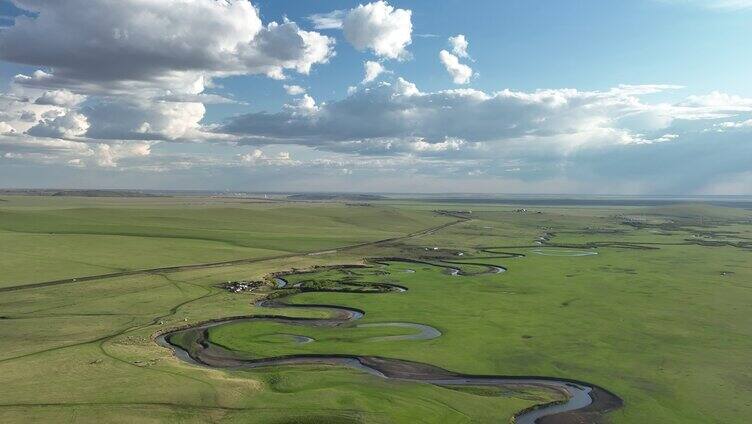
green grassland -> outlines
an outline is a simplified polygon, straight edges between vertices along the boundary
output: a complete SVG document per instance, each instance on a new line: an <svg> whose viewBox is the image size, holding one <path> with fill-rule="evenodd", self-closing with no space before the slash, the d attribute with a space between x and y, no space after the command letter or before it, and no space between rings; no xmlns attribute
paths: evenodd
<svg viewBox="0 0 752 424"><path fill-rule="evenodd" d="M266 322L226 324L210 330L211 340L250 358L299 353L367 354L422 361L463 373L554 376L582 380L608 388L623 398L626 406L608 415L612 423L745 423L752 412L752 250L742 244L752 239L752 214L747 210L694 205L653 208L614 208L540 207L523 214L511 206L473 205L467 220L425 234L315 255L308 254L402 236L456 220L431 211L470 209L468 205L440 205L418 202L376 202L372 208L322 203L246 203L234 200L194 198L113 199L4 197L0 210L0 286L16 289L0 292L0 374L0 422L240 422L277 423L506 422L517 411L556 397L540 389L494 392L388 381L354 370L322 366L279 367L250 371L213 369L186 364L152 341L160 331L223 317L271 313L252 304L261 297L294 289L276 290L271 283L254 293L230 293L217 285L226 281L262 279L270 273L324 265L361 263L365 257L423 256L440 265L444 259L472 274L484 268L455 262L481 262L507 267L506 273L452 276L433 265L395 262L352 271L324 270L287 276L290 283L329 285L334 281L399 284L410 289L403 293L299 293L290 302L344 305L367 311L360 323L409 322L431 325L443 333L431 340L374 341L374 337L409 334L415 330L396 327L314 328ZM140 274L32 288L15 287L44 281L129 270L236 260L258 260L219 267L151 271ZM535 241L546 236L546 249L565 248L598 252L594 256L566 257L537 255ZM288 316L325 317L327 312L290 308L273 311ZM313 343L299 344L280 334L314 337ZM527 255L511 259L492 252L514 252Z"/></svg>
<svg viewBox="0 0 752 424"><path fill-rule="evenodd" d="M338 204L295 205L283 203L246 203L216 199L188 198L153 200L93 199L83 198L79 207L69 199L37 198L11 197L0 205L0 267L4 271L0 277L0 287L12 285L138 269L276 256L284 254L311 252L403 235L415 230L449 220L432 216L431 212L372 207L354 207Z"/></svg>

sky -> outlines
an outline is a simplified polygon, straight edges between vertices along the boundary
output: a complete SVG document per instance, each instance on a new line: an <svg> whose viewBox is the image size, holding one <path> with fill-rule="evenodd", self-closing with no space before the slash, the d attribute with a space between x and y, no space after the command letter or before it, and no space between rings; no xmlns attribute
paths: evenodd
<svg viewBox="0 0 752 424"><path fill-rule="evenodd" d="M752 0L517 1L477 0L395 1L195 0L0 0L0 188L94 188L376 192L601 194L648 195L752 194L752 48Z"/></svg>

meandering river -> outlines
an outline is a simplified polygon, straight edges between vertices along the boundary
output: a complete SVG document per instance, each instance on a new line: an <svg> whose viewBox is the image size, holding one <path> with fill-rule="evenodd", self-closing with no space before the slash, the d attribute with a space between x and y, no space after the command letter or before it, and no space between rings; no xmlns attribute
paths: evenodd
<svg viewBox="0 0 752 424"><path fill-rule="evenodd" d="M428 364L392 358L352 355L293 355L268 358L248 359L211 342L208 329L230 323L268 321L298 326L333 327L405 327L417 330L415 334L375 337L369 340L374 342L385 341L426 339L440 337L442 333L435 328L424 324L400 322L389 322L358 324L354 322L364 317L365 311L334 305L310 304L287 304L284 299L297 293L293 291L291 295L271 300L262 300L256 304L267 309L285 308L326 309L330 314L330 318L299 318L274 315L261 315L225 318L162 334L155 339L157 343L172 350L177 358L195 365L215 368L244 369L301 364L326 364L354 368L380 378L426 383L444 387L479 386L522 389L532 387L549 389L563 394L566 400L556 403L541 405L522 411L513 418L516 424L545 424L569 422L589 423L598 421L604 413L622 406L622 400L616 395L605 389L585 382L550 377L483 375L468 375L447 370ZM297 343L311 343L314 339L289 333L279 335L288 336ZM405 287L380 283L385 292L405 292ZM279 288L289 287L285 279L277 277L274 284ZM500 422L508 422L509 417L501 416Z"/></svg>

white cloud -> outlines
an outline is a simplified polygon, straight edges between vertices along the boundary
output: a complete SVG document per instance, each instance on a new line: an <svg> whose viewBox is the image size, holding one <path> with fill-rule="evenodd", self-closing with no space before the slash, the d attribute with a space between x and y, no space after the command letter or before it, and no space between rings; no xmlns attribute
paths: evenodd
<svg viewBox="0 0 752 424"><path fill-rule="evenodd" d="M336 178L348 174L346 189L361 187L380 190L409 183L412 190L452 187L466 190L468 177L482 190L599 190L633 192L707 186L708 190L739 192L745 184L728 185L739 174L749 187L749 159L752 155L748 129L752 127L752 99L716 92L672 102L647 95L677 88L669 85L622 85L601 92L566 89L497 92L463 89L421 92L416 85L401 78L383 82L385 59L407 59L412 38L412 13L382 1L309 17L316 29L343 29L345 39L357 49L376 56L365 62L363 85L348 88L346 99L318 103L301 85L286 84L282 87L293 97L279 112L247 114L231 118L226 124L202 124L208 103L236 103L231 94L211 94L224 76L257 74L280 80L309 72L334 56L334 39L287 21L263 23L257 10L246 0L17 0L13 3L29 12L14 20L14 27L0 31L0 59L40 68L14 78L6 94L0 94L0 161L54 165L74 172L83 166L103 175L134 171L139 181L148 172L200 169L213 171L193 175L199 184L232 168L228 183L242 173L254 181L287 179L288 188L309 183L336 190ZM457 33L439 57L456 84L467 84L472 77L466 36ZM707 7L728 10L750 7L747 0L702 1ZM193 144L188 154L182 143L159 143L163 140L223 142ZM276 167L295 166L295 172L280 172ZM0 178L9 178L8 168L0 167Z"/></svg>
<svg viewBox="0 0 752 424"><path fill-rule="evenodd" d="M467 49L469 44L466 38L463 34L458 34L458 35L447 38L452 48L452 53L458 57L463 58L468 57Z"/></svg>
<svg viewBox="0 0 752 424"><path fill-rule="evenodd" d="M15 128L13 127L9 124L5 122L0 121L0 134L11 134L16 132Z"/></svg>
<svg viewBox="0 0 752 424"><path fill-rule="evenodd" d="M416 140L410 145L410 149L417 152L434 152L457 151L461 149L466 143L464 140L453 138L448 138L443 141L432 143L427 142L423 140Z"/></svg>
<svg viewBox="0 0 752 424"><path fill-rule="evenodd" d="M0 94L0 120L13 127L19 133L23 133L33 126L36 125L39 119L52 119L67 112L69 108L58 106L35 103L34 99L38 98L42 93L38 90L23 90L16 94Z"/></svg>
<svg viewBox="0 0 752 424"><path fill-rule="evenodd" d="M129 158L149 156L151 152L151 147L148 143L125 144L120 142L115 144L98 144L94 149L93 157L99 167L117 167L120 160ZM82 161L75 159L73 165L80 166Z"/></svg>
<svg viewBox="0 0 752 424"><path fill-rule="evenodd" d="M283 151L278 152L275 156L269 157L261 149L255 149L248 153L240 155L240 159L243 164L258 166L292 166L301 165L300 161L293 160L289 152Z"/></svg>
<svg viewBox="0 0 752 424"><path fill-rule="evenodd" d="M243 162L250 163L254 163L264 157L263 152L262 150L258 149L254 149L253 151L245 154L241 155L241 159Z"/></svg>
<svg viewBox="0 0 752 424"><path fill-rule="evenodd" d="M69 97L55 93L33 94L38 90L21 87L23 93L29 96L0 96L0 119L13 127L20 133L28 132L36 137L69 138L85 137L90 139L111 140L202 140L208 137L216 138L216 135L206 133L200 122L206 111L202 102L174 101L125 96L111 97L91 97L85 106L77 105L70 107L51 105L46 103L65 104L74 103L80 99L74 95ZM202 94L195 96L178 96L182 101L193 97L203 98Z"/></svg>
<svg viewBox="0 0 752 424"><path fill-rule="evenodd" d="M215 1L211 0L168 0L158 1L124 0L116 2L101 0L38 1L24 0L15 3L38 16L18 18L14 26L0 32L0 56L3 60L54 69L52 73L38 72L31 76L17 78L18 83L49 87L61 87L80 93L112 92L125 93L171 90L172 94L201 92L209 79L215 76L250 74L263 74L279 76L287 69L307 74L313 64L324 63L332 56L334 40L317 33L302 30L293 22L262 24L256 9L246 0Z"/></svg>
<svg viewBox="0 0 752 424"><path fill-rule="evenodd" d="M330 29L341 29L343 25L343 19L345 15L345 10L335 10L328 13L321 13L312 15L307 18L313 23L315 29L321 30Z"/></svg>
<svg viewBox="0 0 752 424"><path fill-rule="evenodd" d="M244 0L166 0L160 1L126 0L115 2L104 0L72 0L63 2L44 0L17 0L17 6L31 13L17 19L14 26L0 32L0 59L45 68L14 78L11 89L23 94L24 98L0 98L0 119L18 132L35 137L99 140L203 140L219 136L208 133L201 123L205 113L204 103L234 103L232 99L220 95L204 93L205 88L213 86L212 78L234 75L261 74L283 80L286 72L309 73L313 65L325 63L333 56L334 39L315 32L302 30L295 23L288 20L263 24L252 4ZM106 147L96 147L102 150L100 163L109 163ZM303 108L311 106L304 98Z"/></svg>
<svg viewBox="0 0 752 424"><path fill-rule="evenodd" d="M403 59L407 57L406 47L411 44L412 23L411 19L412 11L403 9L396 9L383 0L355 7L346 13L342 26L346 40L359 50L370 50L377 56L390 59Z"/></svg>
<svg viewBox="0 0 752 424"><path fill-rule="evenodd" d="M7 160L19 161L49 165L61 165L79 168L88 167L103 167L110 168L119 166L119 160L148 157L151 152L151 144L143 142L128 142L116 141L104 143L100 142L90 142L83 138L77 137L73 140L60 138L54 136L73 137L78 132L75 128L76 124L86 126L81 122L75 122L81 117L65 115L52 122L46 122L25 134L20 133L0 134L0 155ZM41 136L35 136L36 133L41 133Z"/></svg>
<svg viewBox="0 0 752 424"><path fill-rule="evenodd" d="M57 139L53 138L39 138L17 133L2 135L0 133L0 151L6 159L15 160L28 161L47 164L54 163L67 163L67 161L78 158L84 158L92 155L93 151L86 143L77 141Z"/></svg>
<svg viewBox="0 0 752 424"><path fill-rule="evenodd" d="M64 89L59 90L54 90L46 91L39 97L35 100L35 104L42 105L48 105L64 107L72 107L77 105L85 100L86 96L76 94Z"/></svg>
<svg viewBox="0 0 752 424"><path fill-rule="evenodd" d="M381 74L385 71L384 67L378 62L372 61L366 61L364 64L365 71L365 75L362 84L366 84L375 80Z"/></svg>
<svg viewBox="0 0 752 424"><path fill-rule="evenodd" d="M664 134L658 137L654 138L646 138L641 134L629 134L631 133L623 133L622 141L626 144L650 144L667 142L677 140L680 136L677 134Z"/></svg>
<svg viewBox="0 0 752 424"><path fill-rule="evenodd" d="M292 95L300 95L305 93L306 89L298 85L283 85L283 87L287 93L287 94Z"/></svg>
<svg viewBox="0 0 752 424"><path fill-rule="evenodd" d="M752 111L752 99L744 98L740 96L714 91L706 95L691 95L684 101L679 104L680 106L699 107L707 107L717 109L732 111Z"/></svg>
<svg viewBox="0 0 752 424"><path fill-rule="evenodd" d="M669 86L621 86L605 91L580 91L572 89L544 90L525 92L507 90L491 93L470 89L463 89L422 92L412 83L399 78L394 84L382 83L356 90L343 100L317 105L312 99L290 106L277 114L257 113L235 117L217 131L232 134L245 144L294 144L310 146L323 151L373 156L410 154L422 157L439 157L466 158L475 162L476 169L478 161L521 158L545 163L582 151L631 146L680 145L688 140L686 125L695 122L717 119L719 110L703 106L643 102L640 96L675 87ZM509 168L520 168L520 164L512 164ZM728 106L720 105L722 111Z"/></svg>
<svg viewBox="0 0 752 424"><path fill-rule="evenodd" d="M86 116L75 112L69 112L54 118L41 121L26 132L30 135L40 137L48 137L69 139L84 136L90 125Z"/></svg>
<svg viewBox="0 0 752 424"><path fill-rule="evenodd" d="M393 86L393 91L395 95L399 95L404 96L407 98L418 95L422 94L415 84L404 79L399 76ZM389 87L393 85L387 84L383 84L383 87Z"/></svg>
<svg viewBox="0 0 752 424"><path fill-rule="evenodd" d="M319 108L316 104L316 101L309 94L305 94L300 98L296 99L294 103L284 105L284 108L289 111L295 116L311 116L318 112Z"/></svg>
<svg viewBox="0 0 752 424"><path fill-rule="evenodd" d="M454 84L468 84L473 74L472 68L464 64L460 64L458 57L445 50L441 50L439 54L440 59L446 70L452 77Z"/></svg>
<svg viewBox="0 0 752 424"><path fill-rule="evenodd" d="M102 100L83 110L90 124L86 137L97 139L143 140L156 140L199 139L203 137L200 122L204 115L206 109L202 103L190 102L171 102L121 98L116 100Z"/></svg>
<svg viewBox="0 0 752 424"><path fill-rule="evenodd" d="M728 130L737 129L752 128L752 119L741 121L728 121L719 123L715 125L715 126L719 132Z"/></svg>

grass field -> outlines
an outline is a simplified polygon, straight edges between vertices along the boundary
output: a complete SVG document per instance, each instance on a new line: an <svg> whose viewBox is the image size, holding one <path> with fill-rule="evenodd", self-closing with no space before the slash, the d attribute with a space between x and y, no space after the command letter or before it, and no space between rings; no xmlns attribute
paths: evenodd
<svg viewBox="0 0 752 424"><path fill-rule="evenodd" d="M270 283L253 292L231 293L217 285L229 281L263 279L271 273L327 265L362 263L364 257L416 257L427 263L390 262L348 272L329 270L287 276L289 283L327 287L337 281L397 284L410 289L403 293L299 293L290 298L291 303L344 305L367 311L360 323L409 322L434 326L442 336L425 340L384 340L378 338L415 333L404 327L316 328L269 323L234 323L212 328L210 340L249 358L306 353L341 353L383 356L425 362L462 373L549 376L582 380L605 387L623 398L626 406L605 416L612 423L745 423L752 414L752 264L752 211L697 205L661 207L539 207L520 213L515 206L430 204L422 202L376 202L370 207L325 203L283 203L201 198L120 199L5 197L0 206L0 270L0 304L0 373L3 377L0 422L249 422L270 423L506 422L521 409L557 398L553 393L538 389L515 391L461 390L416 383L387 381L352 369L322 366L277 367L250 371L213 369L186 364L152 341L157 332L218 318L270 312L252 304L264 296L296 288L277 290ZM151 268L145 273L40 287L22 287L45 281ZM253 262L185 269L160 268L252 258ZM288 316L326 316L326 312L287 307L274 312ZM595 252L588 256L555 256L536 254L537 249ZM478 260L507 268L503 274L484 274ZM463 220L431 211L473 209ZM442 266L461 268L467 275L449 276ZM292 334L316 339L303 345L288 336ZM500 252L520 253L525 257L504 257ZM346 248L385 239L390 241Z"/></svg>
<svg viewBox="0 0 752 424"><path fill-rule="evenodd" d="M0 286L28 283L137 269L223 261L245 258L260 258L284 254L316 251L398 236L443 220L431 216L429 212L390 208L352 207L341 204L318 204L307 207L275 203L245 203L234 200L179 198L121 200L82 198L80 206L70 199L14 197L1 204L0 212L0 266L4 271L0 277Z"/></svg>

